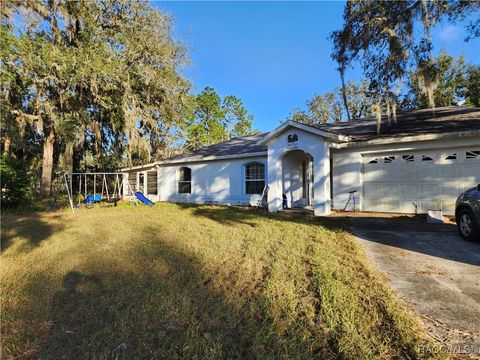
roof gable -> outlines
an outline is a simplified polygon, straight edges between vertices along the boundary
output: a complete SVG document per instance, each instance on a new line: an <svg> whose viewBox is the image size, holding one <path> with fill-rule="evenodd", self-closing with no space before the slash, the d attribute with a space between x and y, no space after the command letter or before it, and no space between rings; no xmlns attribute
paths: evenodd
<svg viewBox="0 0 480 360"><path fill-rule="evenodd" d="M286 129L291 128L296 128L319 136L328 139L335 141L342 142L348 141L349 137L341 134L337 134L330 131L326 129L321 129L317 127L312 126L300 123L295 121L290 120L283 123L278 127L258 140L257 144L265 146L266 145L275 138L282 134Z"/></svg>

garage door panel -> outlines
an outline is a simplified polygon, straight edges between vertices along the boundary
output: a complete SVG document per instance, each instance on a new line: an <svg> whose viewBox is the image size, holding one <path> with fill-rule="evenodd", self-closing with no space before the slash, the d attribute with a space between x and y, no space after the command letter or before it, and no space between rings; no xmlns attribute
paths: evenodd
<svg viewBox="0 0 480 360"><path fill-rule="evenodd" d="M442 178L440 169L437 168L433 166L428 166L419 170L418 173L416 180L423 182L430 183L436 183L441 176ZM418 166L422 166L421 164Z"/></svg>
<svg viewBox="0 0 480 360"><path fill-rule="evenodd" d="M403 197L413 196L417 196L419 193L419 185L414 183L409 183L405 184L400 184L399 186L400 192L399 190L399 195Z"/></svg>
<svg viewBox="0 0 480 360"><path fill-rule="evenodd" d="M463 169L458 166L456 166L452 164L441 164L443 165L439 165L440 175L443 178L458 178L463 176Z"/></svg>
<svg viewBox="0 0 480 360"><path fill-rule="evenodd" d="M443 209L446 214L453 214L456 197L463 191L480 183L480 155L476 155L475 149L463 149L446 150L435 152L415 152L392 154L380 154L376 155L377 163L369 164L372 158L364 158L363 172L363 209L373 211L402 212L414 212L416 203L419 212L426 212L430 209Z"/></svg>
<svg viewBox="0 0 480 360"><path fill-rule="evenodd" d="M417 195L420 195L424 197L431 198L435 197L438 193L438 188L436 184L426 183L420 185L421 192Z"/></svg>
<svg viewBox="0 0 480 360"><path fill-rule="evenodd" d="M386 182L393 182L395 179L395 172L393 168L392 170L392 165L388 165L386 164L384 169L383 170L381 175L383 180ZM377 180L378 182L378 179Z"/></svg>
<svg viewBox="0 0 480 360"><path fill-rule="evenodd" d="M440 187L441 189L439 193L441 194L442 198L446 198L457 197L458 195L459 194L464 191L462 187L457 185L441 185Z"/></svg>
<svg viewBox="0 0 480 360"><path fill-rule="evenodd" d="M382 169L378 168L372 168L366 175L366 181L370 182L374 182L375 180L383 178L384 174L384 172Z"/></svg>
<svg viewBox="0 0 480 360"><path fill-rule="evenodd" d="M383 207L389 212L395 212L399 207L401 203L401 201L397 199L388 198L383 201Z"/></svg>
<svg viewBox="0 0 480 360"><path fill-rule="evenodd" d="M398 212L398 209L401 205L402 201L395 199L388 198L384 198L382 199L369 199L365 202L369 209L369 211L377 211L381 212L385 211L390 212Z"/></svg>
<svg viewBox="0 0 480 360"><path fill-rule="evenodd" d="M388 197L390 193L390 188L389 184L385 183L377 183L373 182L366 185L366 191L367 191L372 194L375 198L381 198Z"/></svg>
<svg viewBox="0 0 480 360"><path fill-rule="evenodd" d="M402 177L406 178L407 179L415 180L415 179L419 178L419 171L416 167L410 166L405 166L405 168L401 170L402 172Z"/></svg>
<svg viewBox="0 0 480 360"><path fill-rule="evenodd" d="M464 175L466 183L475 185L478 181L478 174L480 167L480 163L474 166L470 165L465 166L464 171Z"/></svg>

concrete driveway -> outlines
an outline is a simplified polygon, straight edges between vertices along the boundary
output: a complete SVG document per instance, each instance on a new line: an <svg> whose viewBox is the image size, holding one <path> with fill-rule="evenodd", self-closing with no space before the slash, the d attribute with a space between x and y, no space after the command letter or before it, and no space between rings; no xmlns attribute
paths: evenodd
<svg viewBox="0 0 480 360"><path fill-rule="evenodd" d="M480 357L480 243L465 242L457 233L456 226L452 224L429 224L421 219L410 217L391 218L385 217L373 217L358 215L351 218L353 231L376 267L389 278L392 286L400 295L423 319L429 333L448 347L453 352L475 358Z"/></svg>

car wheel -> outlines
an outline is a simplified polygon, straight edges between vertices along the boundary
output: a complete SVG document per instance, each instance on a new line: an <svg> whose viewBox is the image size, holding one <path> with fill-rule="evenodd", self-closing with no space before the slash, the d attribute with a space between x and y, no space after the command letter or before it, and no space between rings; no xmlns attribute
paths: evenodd
<svg viewBox="0 0 480 360"><path fill-rule="evenodd" d="M471 211L467 209L463 209L458 212L456 222L461 236L466 240L471 241L478 240L479 236L479 231L474 217Z"/></svg>

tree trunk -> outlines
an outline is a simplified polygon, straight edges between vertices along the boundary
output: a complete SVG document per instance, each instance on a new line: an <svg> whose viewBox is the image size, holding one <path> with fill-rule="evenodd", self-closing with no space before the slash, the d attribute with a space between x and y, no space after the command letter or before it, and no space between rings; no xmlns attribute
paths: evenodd
<svg viewBox="0 0 480 360"><path fill-rule="evenodd" d="M73 171L73 151L74 147L73 142L67 142L63 156L63 168L64 172L68 173L72 173Z"/></svg>
<svg viewBox="0 0 480 360"><path fill-rule="evenodd" d="M51 186L53 166L53 157L55 136L54 132L51 128L47 131L45 131L45 135L43 149L43 155L42 174L40 190L40 197L46 197L50 196L51 190Z"/></svg>
<svg viewBox="0 0 480 360"><path fill-rule="evenodd" d="M375 114L377 131L377 134L380 134L381 126L381 115L382 117L381 108L381 104L380 100L378 100L372 105L372 109Z"/></svg>
<svg viewBox="0 0 480 360"><path fill-rule="evenodd" d="M390 99L388 95L388 93L385 97L386 112L387 118L387 122L390 127L391 124L391 108Z"/></svg>
<svg viewBox="0 0 480 360"><path fill-rule="evenodd" d="M132 166L132 148L130 144L128 144L127 147L127 160L128 158L127 166Z"/></svg>
<svg viewBox="0 0 480 360"><path fill-rule="evenodd" d="M2 156L8 156L10 154L11 142L11 138L7 136L4 136L4 141L2 154L4 155Z"/></svg>
<svg viewBox="0 0 480 360"><path fill-rule="evenodd" d="M342 91L342 95L344 106L347 114L347 118L349 122L351 120L348 103L347 99L346 88L344 77L344 69L340 68L342 69L339 69L341 79Z"/></svg>

